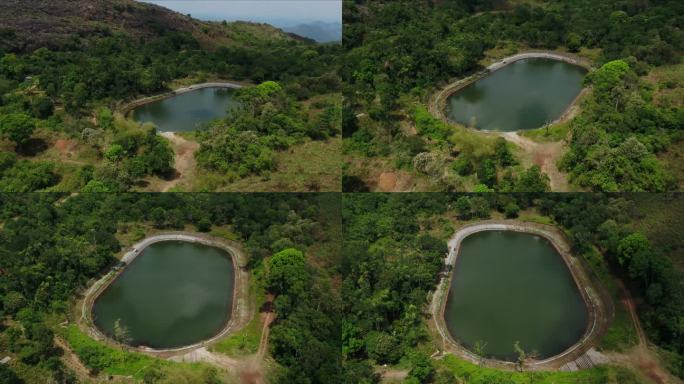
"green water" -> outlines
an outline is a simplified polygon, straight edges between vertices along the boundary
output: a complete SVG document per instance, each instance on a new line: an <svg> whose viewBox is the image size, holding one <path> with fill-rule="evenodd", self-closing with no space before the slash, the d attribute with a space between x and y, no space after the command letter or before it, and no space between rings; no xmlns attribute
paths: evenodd
<svg viewBox="0 0 684 384"><path fill-rule="evenodd" d="M480 129L494 131L513 131L538 128L560 117L580 92L586 70L580 67L551 59L523 59L515 62L470 85L450 96L447 101L447 117L453 121Z"/></svg>
<svg viewBox="0 0 684 384"><path fill-rule="evenodd" d="M220 249L200 244L178 241L163 241L148 246L96 300L93 310L96 326L110 336L114 335L114 325L117 319L129 330L132 345L143 345L154 348L170 348L188 345L213 337L224 327L231 314L234 285L234 271L232 261L228 253Z"/></svg>
<svg viewBox="0 0 684 384"><path fill-rule="evenodd" d="M463 240L458 255L445 311L445 318L447 327L453 338L471 350L478 340L486 342L485 355L499 359L513 361L518 357L513 348L515 341L529 354L536 350L538 360L561 353L579 340L587 328L588 314L583 300L565 263L548 240L534 235L509 231L484 231L470 235Z"/></svg>
<svg viewBox="0 0 684 384"><path fill-rule="evenodd" d="M234 98L235 90L223 88L203 88L175 96L136 108L133 112L133 118L140 122L150 122L156 125L161 132L179 132L195 130L200 124L226 116L229 110L236 107L238 103Z"/></svg>

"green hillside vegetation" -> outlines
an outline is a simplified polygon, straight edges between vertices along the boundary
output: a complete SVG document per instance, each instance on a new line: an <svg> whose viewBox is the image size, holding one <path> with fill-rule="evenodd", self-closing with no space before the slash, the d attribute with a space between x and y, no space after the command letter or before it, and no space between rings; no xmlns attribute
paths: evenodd
<svg viewBox="0 0 684 384"><path fill-rule="evenodd" d="M247 84L278 82L283 89L278 95L292 107L284 114L265 114L262 118L265 127L254 131L256 143L245 140L224 145L239 153L250 151L259 153L286 149L279 143L300 144L304 137L323 141L337 133L339 106L332 103L320 107L326 112L308 119L292 110L305 110L303 101L317 95L336 93L339 87L334 65L339 45L318 45L293 37L267 25L246 23L204 23L157 6L127 0L89 2L31 0L11 2L3 5L4 12L17 16L0 20L0 31L4 36L0 50L0 173L1 191L124 191L135 188L152 176L165 179L173 177L173 150L149 128L118 116L117 112L125 102L145 96L167 92L182 79L243 81ZM256 166L246 159L247 174L268 168L273 164ZM300 135L278 126L297 125L306 135ZM213 166L220 169L225 180L230 180L236 172ZM216 157L228 150L214 146ZM88 12L75 12L74 7L87 7ZM271 140L276 129L281 137L277 140ZM274 107L270 100L262 100L267 106Z"/></svg>
<svg viewBox="0 0 684 384"><path fill-rule="evenodd" d="M600 191L661 191L676 189L678 181L658 157L681 142L684 112L678 103L654 103L650 87L637 79L661 67L679 64L684 46L684 32L681 28L684 11L679 1L640 2L636 1L609 2L563 1L376 1L344 1L344 44L346 49L340 73L346 85L343 129L347 162L345 190L374 189L379 172L405 170L414 179L429 179L429 190L478 190L478 184L486 184L490 189L510 191L510 180L526 172L523 167L498 166L494 182L487 183L458 171L465 163L480 167L487 159L496 164L496 153L491 149L494 138L450 124L435 123L426 131L415 111L426 111L432 95L449 82L475 73L489 63L486 59L500 58L525 50L547 50L577 53L591 58L599 71L586 81L596 90L582 106L582 112L571 124L569 150L561 164L575 187ZM435 171L426 172L410 160L426 153L436 161ZM618 62L621 75L607 78L605 73L616 69ZM675 82L668 82L673 89L681 86ZM479 152L473 149L471 143L478 143Z"/></svg>
<svg viewBox="0 0 684 384"><path fill-rule="evenodd" d="M74 323L81 310L74 308L87 284L116 264L121 250L148 234L164 230L184 230L225 234L243 244L248 256L252 278L262 278L254 297L264 299L263 289L274 295L277 318L271 325L269 343L276 366L273 382L289 383L306 377L313 383L325 383L340 373L339 295L329 283L335 272L319 267L339 258L335 246L325 246L338 235L327 232L340 225L322 209L339 210L339 202L318 194L89 194L69 195L50 193L0 195L0 319L0 346L13 358L9 366L0 365L0 377L18 377L26 383L47 382L72 383L76 378L60 359L63 352L53 341L55 334L64 339L86 367L96 374L133 376L147 383L190 382L223 382L230 373L205 364L197 365L178 364L139 353L133 353L93 340ZM264 302L254 303L258 309Z"/></svg>
<svg viewBox="0 0 684 384"><path fill-rule="evenodd" d="M373 366L387 364L410 370L408 382L445 383L463 380L469 383L511 383L544 382L583 383L640 383L630 367L606 366L576 373L516 373L480 368L451 356L439 361L428 358L442 343L434 339L427 326L428 293L435 289L447 249L446 241L458 227L472 221L493 218L514 218L554 224L565 230L576 254L585 259L592 272L613 296L617 308L616 317L600 347L607 350L620 351L634 344L635 332L628 315L619 302L617 278L624 280L639 304L638 313L650 341L656 344L662 352L664 363L675 376L684 377L682 338L679 326L683 314L682 270L676 267L668 255L677 236L671 237L667 243L651 241L634 228L640 222L629 213L644 201L641 195L559 194L433 194L412 193L408 194L345 194L343 215L345 228L342 295L345 299L343 326L343 352L347 375L354 377L372 377ZM682 216L682 207L665 194L648 197L651 202L648 216L661 217L668 212L673 216ZM671 231L681 231L683 226L679 225Z"/></svg>

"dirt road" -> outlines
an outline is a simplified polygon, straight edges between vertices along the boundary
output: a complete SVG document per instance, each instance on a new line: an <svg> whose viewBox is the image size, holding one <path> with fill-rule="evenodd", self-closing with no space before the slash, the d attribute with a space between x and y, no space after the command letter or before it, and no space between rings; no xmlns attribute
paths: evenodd
<svg viewBox="0 0 684 384"><path fill-rule="evenodd" d="M73 351L68 344L58 337L54 337L54 341L55 345L62 349L64 352L60 359L78 378L80 382L86 382L91 379L90 370L82 363L78 357Z"/></svg>
<svg viewBox="0 0 684 384"><path fill-rule="evenodd" d="M160 189L161 192L166 192L175 186L182 185L192 179L192 176L196 166L196 162L194 154L199 148L199 144L194 141L188 140L172 132L162 132L159 134L168 139L170 142L175 155L175 162L174 167L176 171L174 178L161 184Z"/></svg>
<svg viewBox="0 0 684 384"><path fill-rule="evenodd" d="M540 143L519 135L515 132L502 132L501 135L507 140L521 147L525 152L524 156L528 157L527 161L532 164L539 166L543 172L549 175L551 191L556 192L569 192L569 184L567 180L567 175L558 169L557 163L564 153L564 144L562 141L558 142Z"/></svg>
<svg viewBox="0 0 684 384"><path fill-rule="evenodd" d="M612 352L606 354L613 363L636 368L643 375L652 382L658 384L681 384L684 382L670 374L663 366L654 349L650 347L644 331L636 312L636 305L629 291L625 286L623 282L619 280L619 285L622 295L621 302L628 310L637 333L638 339L638 344L634 347L622 353Z"/></svg>

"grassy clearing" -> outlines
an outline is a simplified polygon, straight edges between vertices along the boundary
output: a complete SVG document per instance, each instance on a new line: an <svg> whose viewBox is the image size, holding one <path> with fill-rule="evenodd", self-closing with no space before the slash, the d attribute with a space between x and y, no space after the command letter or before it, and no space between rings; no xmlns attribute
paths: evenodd
<svg viewBox="0 0 684 384"><path fill-rule="evenodd" d="M219 374L214 367L203 363L177 363L159 359L140 353L127 351L101 343L91 338L80 330L76 325L72 324L66 328L57 329L57 333L65 339L82 362L91 370L108 375L129 377L140 380L147 374L153 371L159 376L164 378L163 382L202 382L204 378L215 375L226 376L221 378L226 380L233 381L225 372Z"/></svg>
<svg viewBox="0 0 684 384"><path fill-rule="evenodd" d="M94 340L80 330L77 325L72 324L65 329L58 329L58 333L66 340L82 362L91 370L98 371L111 375L132 376L138 378L142 378L143 370L156 364L166 365L171 364L143 354L112 347Z"/></svg>
<svg viewBox="0 0 684 384"><path fill-rule="evenodd" d="M342 215L341 210L341 202L340 195L331 193L327 193L316 196L320 208L318 218L326 227L325 231L326 235L324 241L315 241L305 252L309 262L313 264L329 270L333 273L343 263L341 246L343 230L341 219Z"/></svg>
<svg viewBox="0 0 684 384"><path fill-rule="evenodd" d="M536 142L544 143L547 142L556 142L561 141L567 138L570 130L570 122L565 122L530 130L524 130L517 133L522 136L530 139Z"/></svg>
<svg viewBox="0 0 684 384"><path fill-rule="evenodd" d="M459 378L465 379L467 383L478 384L483 383L538 384L637 384L642 382L633 372L624 368L612 366L602 366L575 372L513 372L481 367L457 358L451 355L447 355L443 359L436 362L437 366L454 374Z"/></svg>
<svg viewBox="0 0 684 384"><path fill-rule="evenodd" d="M675 179L679 181L677 190L681 191L684 190L684 139L670 145L666 151L658 155L658 159L663 163L663 167L671 172Z"/></svg>
<svg viewBox="0 0 684 384"><path fill-rule="evenodd" d="M309 191L336 192L341 190L341 171L342 157L341 152L342 140L338 136L325 141L309 141L291 148L287 151L278 152L276 156L277 170L265 175L253 176L231 181L226 179L225 175L203 170L199 172L194 184L188 189L193 191L260 192L296 191L303 192Z"/></svg>
<svg viewBox="0 0 684 384"><path fill-rule="evenodd" d="M663 195L640 194L635 194L630 196L634 203L634 212L632 212L633 219L630 225L631 229L644 233L650 241L664 251L668 255L675 265L684 271L684 238L681 234L684 227L684 218L679 214L684 208L684 200L677 195L672 195L668 198L663 198Z"/></svg>
<svg viewBox="0 0 684 384"><path fill-rule="evenodd" d="M653 85L654 89L653 97L656 105L661 106L684 106L684 63L674 65L668 65L655 68L645 77L646 81Z"/></svg>
<svg viewBox="0 0 684 384"><path fill-rule="evenodd" d="M626 308L620 303L616 303L615 308L615 316L613 321L600 343L599 346L601 350L605 350L622 352L637 344L638 340L632 321L631 316Z"/></svg>
<svg viewBox="0 0 684 384"><path fill-rule="evenodd" d="M528 222L541 224L546 225L553 225L555 224L552 218L545 216L539 215L535 213L521 213L517 219L518 220L524 222Z"/></svg>
<svg viewBox="0 0 684 384"><path fill-rule="evenodd" d="M212 227L212 230L210 231L210 235L215 237L222 238L232 241L238 241L240 240L240 236L232 231L230 228L222 227Z"/></svg>
<svg viewBox="0 0 684 384"><path fill-rule="evenodd" d="M255 313L249 324L239 332L233 333L209 347L211 351L231 356L243 356L253 354L257 352L263 328L263 323L259 311L261 304L265 302L265 288L264 267L262 265L252 270L250 280L250 298L255 304Z"/></svg>
<svg viewBox="0 0 684 384"><path fill-rule="evenodd" d="M615 311L615 316L606 333L600 342L599 347L603 350L620 352L638 344L638 338L629 313L626 307L621 301L621 294L616 279L610 272L607 264L602 255L598 250L594 248L583 255L593 274L597 277L610 295L614 305Z"/></svg>

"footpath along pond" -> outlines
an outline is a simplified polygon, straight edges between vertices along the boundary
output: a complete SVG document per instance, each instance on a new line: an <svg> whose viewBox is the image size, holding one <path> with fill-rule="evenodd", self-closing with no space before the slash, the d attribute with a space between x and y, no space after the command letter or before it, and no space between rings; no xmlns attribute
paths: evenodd
<svg viewBox="0 0 684 384"><path fill-rule="evenodd" d="M444 320L452 338L473 352L477 342L485 342L484 354L489 357L506 361L513 361L518 357L514 347L517 341L528 356L534 354L536 359L542 359L559 354L578 342L588 328L588 310L570 271L561 256L546 238L532 234L511 231L487 230L468 235L462 240L455 264L449 292L444 310Z"/></svg>
<svg viewBox="0 0 684 384"><path fill-rule="evenodd" d="M481 130L506 132L538 128L554 121L563 115L580 93L583 86L583 80L587 72L585 68L562 61L545 58L525 58L496 68L488 75L457 90L446 99L446 117L451 121Z"/></svg>
<svg viewBox="0 0 684 384"><path fill-rule="evenodd" d="M204 244L171 240L156 242L145 247L140 253L95 300L93 307L93 320L98 329L111 338L121 340L121 332L116 330L118 321L118 329L126 329L127 336L125 342L133 346L144 346L156 349L178 348L209 339L219 333L231 319L235 286L235 271L232 258L228 251Z"/></svg>

